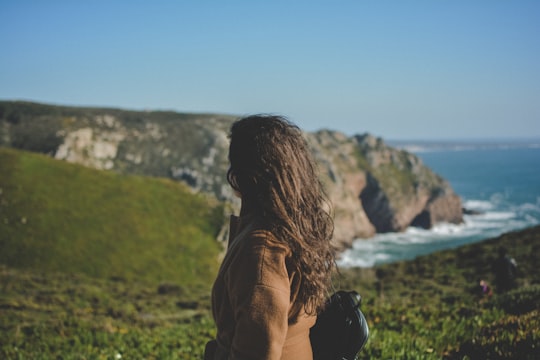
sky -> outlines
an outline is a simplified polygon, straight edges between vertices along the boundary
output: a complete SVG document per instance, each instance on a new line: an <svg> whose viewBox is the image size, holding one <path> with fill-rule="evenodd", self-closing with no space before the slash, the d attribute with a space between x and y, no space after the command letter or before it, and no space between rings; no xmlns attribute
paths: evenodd
<svg viewBox="0 0 540 360"><path fill-rule="evenodd" d="M258 0L126 1L59 1L0 0L0 100L25 100L63 105L112 107L136 110L172 110L180 112L226 113L240 116L255 113L271 113L284 115L308 132L323 129L337 130L350 135L368 132L387 139L463 139L540 138L540 1L511 0L415 0L341 1Z"/></svg>

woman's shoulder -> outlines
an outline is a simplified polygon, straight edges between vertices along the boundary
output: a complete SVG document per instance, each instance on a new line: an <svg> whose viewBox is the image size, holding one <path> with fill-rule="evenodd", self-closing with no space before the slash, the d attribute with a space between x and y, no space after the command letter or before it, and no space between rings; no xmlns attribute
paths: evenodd
<svg viewBox="0 0 540 360"><path fill-rule="evenodd" d="M252 216L248 217L242 218L237 221L238 225L234 242L242 243L244 250L258 250L263 248L280 253L284 252L289 253L289 246L287 242L282 239L278 238L272 230L272 225L262 217Z"/></svg>
<svg viewBox="0 0 540 360"><path fill-rule="evenodd" d="M238 239L242 244L242 252L247 253L256 258L265 257L284 259L290 255L290 249L287 243L276 237L273 232L265 228L259 228L255 227L251 231L247 232L243 235L243 239Z"/></svg>
<svg viewBox="0 0 540 360"><path fill-rule="evenodd" d="M241 273L243 278L245 276L256 284L272 286L277 286L276 283L282 283L286 284L285 288L288 289L289 285L288 282L287 259L290 255L290 250L286 243L277 239L275 235L266 228L255 228L243 234L242 239L235 239L241 243L237 250L238 252L235 257L237 260L230 270L238 274Z"/></svg>

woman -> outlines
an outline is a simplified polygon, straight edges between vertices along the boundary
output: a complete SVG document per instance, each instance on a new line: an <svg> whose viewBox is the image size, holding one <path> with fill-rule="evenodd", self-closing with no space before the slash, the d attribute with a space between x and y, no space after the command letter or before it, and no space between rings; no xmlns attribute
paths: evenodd
<svg viewBox="0 0 540 360"><path fill-rule="evenodd" d="M334 252L330 243L333 231L333 222L326 208L325 196L317 175L316 166L300 129L283 118L277 116L257 115L238 120L231 128L229 153L230 167L227 176L228 182L241 200L240 216L231 218L228 250L215 281L212 292L213 315L217 326L217 338L207 344L205 359L259 359L308 360L313 358L308 332L316 320L316 315L325 302L332 272L335 266Z"/></svg>

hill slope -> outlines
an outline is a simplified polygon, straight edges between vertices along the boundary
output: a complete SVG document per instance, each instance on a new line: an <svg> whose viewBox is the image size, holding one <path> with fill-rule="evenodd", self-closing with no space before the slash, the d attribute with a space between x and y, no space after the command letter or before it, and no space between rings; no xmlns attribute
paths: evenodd
<svg viewBox="0 0 540 360"><path fill-rule="evenodd" d="M380 266L372 269L345 269L335 287L358 290L363 296L362 308L368 320L371 334L366 346L360 354L360 359L538 359L540 354L540 273L537 266L540 260L540 226L461 248L432 254L414 260ZM186 293L173 287L148 286L139 282L91 278L81 275L21 270L0 266L0 357L8 359L32 358L49 359L65 358L108 359L118 358L143 359L201 359L205 343L216 334L209 310L209 290ZM481 298L475 291L476 278L480 276L490 279L488 265L501 245L508 247L522 269L518 289L508 293L495 292L492 298Z"/></svg>
<svg viewBox="0 0 540 360"><path fill-rule="evenodd" d="M215 240L223 219L222 206L204 196L194 194L182 184L165 179L121 175L116 173L99 171L53 159L42 155L0 148L0 243L0 263L19 268L27 268L39 271L57 271L81 273L97 277L114 277L139 279L145 281L176 281L186 285L207 284L217 271L220 246Z"/></svg>
<svg viewBox="0 0 540 360"><path fill-rule="evenodd" d="M538 359L540 355L540 261L540 225L458 248L434 253L411 260L382 265L371 269L343 269L339 286L346 288L357 288L364 297L364 310L373 330L371 339L364 354L365 358L458 359ZM517 287L509 292L500 291L495 285L492 266L500 247L505 247L518 263ZM482 296L478 287L480 278L486 280L493 289L493 297Z"/></svg>
<svg viewBox="0 0 540 360"><path fill-rule="evenodd" d="M0 101L0 145L49 154L56 158L98 169L132 174L171 178L185 183L195 190L212 194L218 199L238 205L238 201L226 182L228 138L228 130L236 117L216 114L192 114L158 111L131 111L127 110L55 106L24 102ZM315 133L306 133L306 137L320 167L321 176L335 209L335 243L339 246L349 246L355 238L368 238L376 232L402 231L411 225L429 228L437 222L461 223L462 219L461 201L447 182L429 169L415 155L389 147L382 140L366 134L350 137L336 131L322 130Z"/></svg>

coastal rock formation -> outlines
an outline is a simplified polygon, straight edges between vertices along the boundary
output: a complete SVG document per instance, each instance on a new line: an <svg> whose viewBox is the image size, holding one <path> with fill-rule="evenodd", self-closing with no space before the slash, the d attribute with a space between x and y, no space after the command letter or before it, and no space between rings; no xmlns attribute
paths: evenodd
<svg viewBox="0 0 540 360"><path fill-rule="evenodd" d="M338 247L350 246L352 238L368 238L375 234L375 228L368 218L359 197L366 185L366 173L359 167L358 160L357 147L354 141L343 134L336 132L326 130L306 135L308 142L319 165L322 179L333 207L335 218L334 238Z"/></svg>
<svg viewBox="0 0 540 360"><path fill-rule="evenodd" d="M416 156L403 150L398 150L385 145L383 141L368 134L354 137L358 143L359 150L363 157L362 166L367 172L367 184L360 196L368 217L378 232L390 232L403 231L410 225L428 228L439 222L462 223L461 200L454 193L448 182L423 165L421 160ZM420 216L429 218L422 223L416 218Z"/></svg>
<svg viewBox="0 0 540 360"><path fill-rule="evenodd" d="M194 191L212 194L221 201L230 203L234 210L239 204L224 178L227 170L228 131L236 116L210 114L187 114L159 111L131 111L111 109L62 107L23 102L0 102L0 145L45 153L60 159L99 169L142 175L171 178L187 183ZM421 160L413 154L387 146L382 139L367 134L350 137L336 131L323 130L304 134L320 167L321 177L333 206L335 217L335 245L340 248L350 246L355 238L368 238L377 232L402 231L411 225L428 228L439 222L461 223L462 219L461 201L446 181L422 164Z"/></svg>
<svg viewBox="0 0 540 360"><path fill-rule="evenodd" d="M461 199L455 194L445 194L433 197L426 205L422 211L415 217L411 223L412 226L428 229L440 222L447 222L457 224L463 222L463 216L455 209L461 205Z"/></svg>
<svg viewBox="0 0 540 360"><path fill-rule="evenodd" d="M350 138L340 133L327 131L307 135L315 155L321 166L326 185L336 213L336 238L347 241L351 236L361 238L370 236L376 233L404 231L410 225L428 228L439 222L462 223L461 201L445 180L423 165L418 157L403 150L397 150L386 145L382 139L366 134Z"/></svg>

